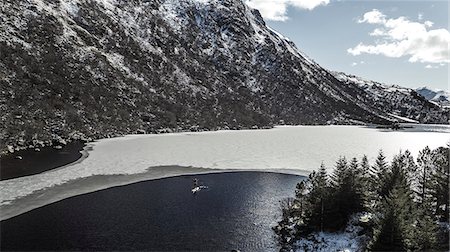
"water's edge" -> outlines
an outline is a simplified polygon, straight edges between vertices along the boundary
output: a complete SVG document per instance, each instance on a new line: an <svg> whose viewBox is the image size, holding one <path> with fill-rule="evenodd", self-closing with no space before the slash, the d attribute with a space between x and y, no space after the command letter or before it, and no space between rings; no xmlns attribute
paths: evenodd
<svg viewBox="0 0 450 252"><path fill-rule="evenodd" d="M48 146L38 150L30 149L22 150L0 157L0 180L3 181L41 174L46 172L55 170L76 164L82 161L89 155L88 151L92 150L93 143L87 143L79 141L74 141L58 149Z"/></svg>
<svg viewBox="0 0 450 252"><path fill-rule="evenodd" d="M37 191L31 194L0 206L0 221L6 220L33 210L65 199L114 187L124 186L140 182L181 176L190 175L199 175L221 173L251 172L283 174L301 176L307 176L310 172L298 170L268 170L248 169L244 170L240 169L216 169L174 166L160 166L158 167L149 167L145 173L126 175L99 175L73 180L63 184ZM79 159L77 162L81 162Z"/></svg>
<svg viewBox="0 0 450 252"><path fill-rule="evenodd" d="M48 181L48 177L53 178L50 176L42 176L38 179L31 178L25 181L29 183L15 183L15 181L6 181L4 189L9 189L1 192L4 196L0 205L0 220L5 220L37 208L71 197L113 187L125 185L148 180L152 180L177 176L214 173L234 172L243 171L267 172L296 175L308 175L315 166L305 163L304 167L297 167L297 169L275 169L281 167L294 167L292 159L290 163L277 162L283 160L287 157L295 156L300 160L300 154L307 157L314 156L315 160L326 159L326 157L320 156L315 156L316 153L322 153L322 150L311 153L302 149L290 151L291 146L285 144L285 149L279 151L278 159L275 160L275 166L263 169L263 165L259 164L255 160L263 160L272 153L269 153L264 156L252 156L252 160L241 167L232 163L216 167L214 163L208 162L204 163L194 162L185 162L183 166L175 165L184 163L179 161L172 159L177 152L170 151L169 159L160 161L165 166L158 166L158 155L151 155L159 152L138 152L136 157L129 154L135 154L131 149L125 149L130 153L125 153L119 148L110 154L110 149L107 149L109 156L97 156L92 153L92 160L87 158L99 143L108 146L116 144L120 140L124 144L128 144L124 148L145 143L148 136L136 142L137 136L129 136L128 138L103 140L103 142L96 142L87 144L83 149L81 158L69 164L40 173L47 175L57 171L56 183L41 183L39 187L33 187L33 183ZM110 171L109 166L101 167L102 169L95 170L98 160L102 161L106 161L119 155L128 155L126 160L114 160L108 165L115 165L120 168ZM282 131L288 130L293 133L298 127L278 127L277 130L272 130L271 139L280 139L275 137L284 136L284 140L288 139ZM245 154L254 154L255 150L244 145L232 152L232 154L240 152L241 156L231 155L229 159L234 160L240 160L243 150ZM170 138L153 138L152 136L151 140L155 140L152 145L142 145L146 148L162 148L158 144L165 143ZM193 160L202 160L210 149L207 145L197 154ZM86 160L93 161L92 167L71 167L84 162ZM74 172L72 176L61 178L64 174L64 169L70 166ZM206 133L192 133L192 135L202 135L201 141L206 137L211 141L211 137L217 136L204 132ZM231 134L234 140L239 141L242 146L241 135ZM23 188L29 188L27 195L23 194L15 194ZM262 136L256 131L252 131L252 136L257 138ZM353 128L350 130L346 127L344 133L353 134ZM166 135L173 140L177 133ZM166 150L170 150L178 146L165 146ZM335 148L339 148L339 153L343 152L342 151L340 142ZM262 142L254 142L255 146L268 143ZM154 162L142 162L142 160L152 160L153 157L156 161ZM334 128L327 128L327 131L330 135L330 129L334 135ZM89 171L86 178L82 172L86 170ZM235 146L235 142L229 141L229 146ZM128 165L130 157L135 163ZM191 134L183 135L183 138L189 138ZM177 143L184 143L187 147L191 147L182 141ZM4 192L9 192L12 196L10 197ZM306 138L307 141L313 141L309 138ZM91 175L93 174L106 174L104 175ZM90 168L94 169L91 174ZM342 131L344 128L337 128ZM215 153L222 153L216 150ZM81 168L81 172L76 169ZM361 141L357 138L356 142ZM184 155L184 152L178 152ZM358 153L362 150L358 149ZM16 182L23 182L19 180Z"/></svg>

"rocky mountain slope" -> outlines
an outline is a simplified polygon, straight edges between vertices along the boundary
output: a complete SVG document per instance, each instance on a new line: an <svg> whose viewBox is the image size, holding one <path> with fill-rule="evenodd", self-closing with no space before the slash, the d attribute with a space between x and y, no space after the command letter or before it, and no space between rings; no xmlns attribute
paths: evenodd
<svg viewBox="0 0 450 252"><path fill-rule="evenodd" d="M264 127L283 121L290 124L352 123L357 122L388 123L394 118L386 113L397 106L387 98L379 104L390 108L373 107L373 100L364 88L344 82L302 54L293 43L268 28L258 11L250 9L240 0L3 0L0 4L0 109L1 116L0 149L52 144L75 138L99 138L131 133L156 132L175 130ZM416 109L419 114L432 112L438 114L443 111L425 106ZM412 96L411 107L421 103L423 98ZM432 122L432 118L419 117L419 121ZM438 117L436 122L446 121Z"/></svg>
<svg viewBox="0 0 450 252"><path fill-rule="evenodd" d="M401 122L439 123L445 124L449 124L449 114L448 110L443 109L440 105L430 101L424 97L414 89L406 88L395 85L390 85L368 80L352 75L347 74L340 72L333 72L334 76L345 85L356 86L360 87L366 93L365 97L355 97L355 102L360 101L371 105L373 109L378 109L381 115L385 114L396 119Z"/></svg>

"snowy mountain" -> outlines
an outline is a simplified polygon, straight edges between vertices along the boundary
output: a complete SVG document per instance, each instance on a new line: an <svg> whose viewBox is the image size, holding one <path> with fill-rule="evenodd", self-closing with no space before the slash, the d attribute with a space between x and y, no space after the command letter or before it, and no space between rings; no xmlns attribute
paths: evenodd
<svg viewBox="0 0 450 252"><path fill-rule="evenodd" d="M421 87L416 89L417 90L415 91L424 97L428 100L436 103L442 106L446 107L450 107L450 93L449 91L439 90L435 90L425 87Z"/></svg>
<svg viewBox="0 0 450 252"><path fill-rule="evenodd" d="M300 52L292 42L268 28L258 11L251 9L239 0L4 0L0 4L0 111L1 115L0 148L4 150L6 145L25 147L83 137L100 138L132 133L171 131L175 130L264 127L283 121L290 124L313 124L366 122L388 123L394 119L388 114L400 105L383 98L379 108L372 105L374 97L359 86L343 82ZM420 96L407 95L411 101L406 111L414 110L414 119L423 122L446 122L448 114L443 117L433 116L443 112L433 104L421 100Z"/></svg>
<svg viewBox="0 0 450 252"><path fill-rule="evenodd" d="M352 86L358 86L366 93L365 97L357 97L355 102L360 101L370 105L374 109L378 108L381 114L385 114L390 118L394 118L400 122L442 123L445 124L449 122L449 112L444 110L436 104L427 100L419 94L413 89L401 87L397 85L390 85L368 80L352 75L347 74L340 72L333 72L334 76L344 84Z"/></svg>

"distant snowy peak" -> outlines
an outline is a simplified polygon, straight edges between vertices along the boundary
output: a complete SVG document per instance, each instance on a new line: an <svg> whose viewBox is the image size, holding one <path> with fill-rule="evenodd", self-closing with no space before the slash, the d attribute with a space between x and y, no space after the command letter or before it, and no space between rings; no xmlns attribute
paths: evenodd
<svg viewBox="0 0 450 252"><path fill-rule="evenodd" d="M427 100L443 104L450 105L450 91L440 90L436 90L425 87L419 87L421 88L417 88L416 91L418 93L427 99Z"/></svg>
<svg viewBox="0 0 450 252"><path fill-rule="evenodd" d="M365 79L354 75L348 74L341 72L337 72L331 71L332 74L339 80L343 82L350 82L356 84L360 87L366 90L371 92L375 95L382 96L384 92L398 92L402 93L406 95L411 94L411 92L415 92L434 104L445 107L450 107L450 91L440 90L436 90L425 87L416 88L416 89L402 87L397 85L393 85L387 84Z"/></svg>
<svg viewBox="0 0 450 252"><path fill-rule="evenodd" d="M395 85L391 85L369 80L366 80L360 77L340 72L330 72L343 84L349 86L358 86L366 95L355 97L355 102L360 102L368 105L373 110L379 111L380 115L385 116L390 119L393 119L400 122L417 123L429 123L433 122L448 123L449 112L445 111L444 104L426 99L421 93L416 90ZM430 95L434 97L436 95Z"/></svg>

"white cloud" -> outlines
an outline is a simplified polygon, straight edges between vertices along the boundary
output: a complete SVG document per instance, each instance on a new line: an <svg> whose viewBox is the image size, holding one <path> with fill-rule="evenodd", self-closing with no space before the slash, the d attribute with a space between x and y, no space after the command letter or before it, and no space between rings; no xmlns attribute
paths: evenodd
<svg viewBox="0 0 450 252"><path fill-rule="evenodd" d="M362 19L358 20L358 23L362 23L366 22L372 24L380 24L385 22L386 20L386 16L379 11L375 9L371 11L364 14Z"/></svg>
<svg viewBox="0 0 450 252"><path fill-rule="evenodd" d="M245 0L246 4L252 8L258 9L263 17L268 20L281 21L285 21L288 19L287 12L288 7L290 6L298 8L303 9L311 10L319 6L323 5L327 5L331 0Z"/></svg>
<svg viewBox="0 0 450 252"><path fill-rule="evenodd" d="M366 23L379 25L382 26L373 30L369 35L378 38L373 44L369 45L361 43L354 47L347 50L351 55L371 54L382 55L397 58L407 56L410 62L435 63L450 63L449 52L450 34L448 30L444 29L430 29L433 25L432 21L417 22L411 21L407 18L402 16L397 18L389 18L378 10L375 9L364 14L362 18L357 21L360 23Z"/></svg>
<svg viewBox="0 0 450 252"><path fill-rule="evenodd" d="M359 63L357 62L352 62L351 65L353 67L359 65L365 64L365 61L360 61Z"/></svg>
<svg viewBox="0 0 450 252"><path fill-rule="evenodd" d="M439 65L433 65L429 64L424 67L427 69L435 69L439 68Z"/></svg>

